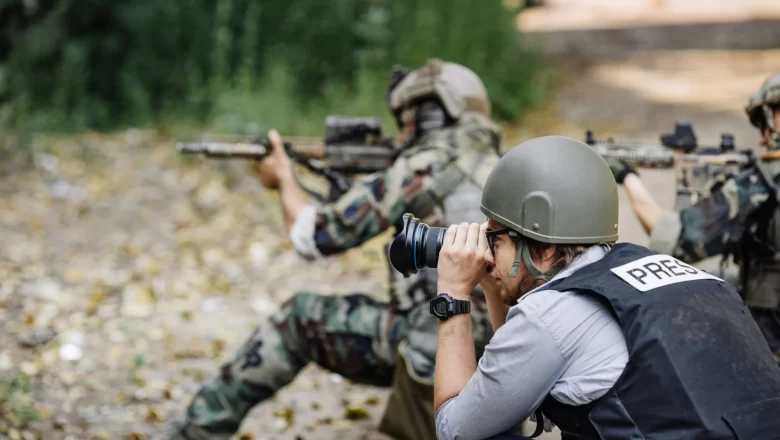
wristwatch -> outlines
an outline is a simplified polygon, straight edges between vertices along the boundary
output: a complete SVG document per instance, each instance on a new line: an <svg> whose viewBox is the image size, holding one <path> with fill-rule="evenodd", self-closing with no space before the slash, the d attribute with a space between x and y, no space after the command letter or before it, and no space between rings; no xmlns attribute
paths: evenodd
<svg viewBox="0 0 780 440"><path fill-rule="evenodd" d="M468 301L454 299L446 293L442 293L430 301L430 313L439 319L443 321L456 314L466 313L470 313L470 302Z"/></svg>

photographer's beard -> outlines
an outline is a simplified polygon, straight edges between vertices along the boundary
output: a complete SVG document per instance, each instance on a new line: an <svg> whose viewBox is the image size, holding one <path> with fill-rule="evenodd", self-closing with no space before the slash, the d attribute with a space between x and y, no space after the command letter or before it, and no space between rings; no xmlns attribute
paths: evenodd
<svg viewBox="0 0 780 440"><path fill-rule="evenodd" d="M514 278L509 277L507 270L502 277L505 280L514 280L513 288L508 286L501 289L501 298L503 303L508 306L514 306L520 297L534 289L544 284L545 280L540 280L531 275L525 265L521 260L518 270L517 276ZM497 270L495 267L493 270Z"/></svg>

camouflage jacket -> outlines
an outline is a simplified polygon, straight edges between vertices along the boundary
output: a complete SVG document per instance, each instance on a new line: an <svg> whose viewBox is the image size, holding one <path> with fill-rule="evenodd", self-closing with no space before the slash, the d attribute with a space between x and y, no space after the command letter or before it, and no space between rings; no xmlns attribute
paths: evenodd
<svg viewBox="0 0 780 440"><path fill-rule="evenodd" d="M451 176L453 166L462 171L465 180L469 180L481 190L491 169L499 159L500 127L477 114L463 119L456 125L427 133L401 153L389 169L366 176L354 182L349 190L335 202L317 207L314 229L314 244L321 255L333 255L361 245L389 228L399 226L404 213L411 213L429 226L446 227L445 198L451 190L443 175ZM435 278L425 278L424 271L405 279L389 267L392 299L399 309L409 309L431 294L422 284L435 284ZM479 199L475 199L474 208L480 218Z"/></svg>
<svg viewBox="0 0 780 440"><path fill-rule="evenodd" d="M769 217L775 204L756 169L748 168L738 173L730 175L713 184L710 190L710 195L701 199L697 203L678 212L664 212L651 233L649 249L671 255L688 263L695 263L709 257L724 254L734 250L743 238L744 232L758 216Z"/></svg>
<svg viewBox="0 0 780 440"><path fill-rule="evenodd" d="M421 195L433 189L435 171L464 156L477 155L491 155L498 159L497 149L500 136L499 128L487 119L475 116L454 126L426 133L419 141L401 153L395 162L388 170L372 174L354 182L348 192L335 202L317 207L315 234L316 246L322 255L331 255L359 246L398 223L404 213L410 212L430 226L444 226L444 214L441 202L430 198L434 206L426 206Z"/></svg>

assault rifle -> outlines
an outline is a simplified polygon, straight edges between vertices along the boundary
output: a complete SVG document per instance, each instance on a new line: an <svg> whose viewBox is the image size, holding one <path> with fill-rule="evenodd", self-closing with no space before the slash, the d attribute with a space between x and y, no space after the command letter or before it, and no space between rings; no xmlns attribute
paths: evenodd
<svg viewBox="0 0 780 440"><path fill-rule="evenodd" d="M329 195L326 199L302 185L303 189L320 201L334 200L349 189L353 177L358 174L371 173L389 168L395 160L398 151L391 138L382 136L381 127L381 119L377 117L362 117L328 116L325 121L326 132L323 140L311 138L288 138L284 143L284 148L291 159L318 175L327 179L330 184ZM176 148L179 153L201 155L205 157L222 159L237 158L261 160L271 154L270 141L264 137L241 142L222 142L206 141L190 143L178 142Z"/></svg>
<svg viewBox="0 0 780 440"><path fill-rule="evenodd" d="M677 197L676 206L678 210L695 203L700 197L708 192L708 184L719 176L738 171L755 160L750 149L736 149L733 135L722 132L720 146L699 146L692 125L687 122L676 122L674 133L660 135L660 144L616 143L610 138L607 142L600 142L594 139L592 131L587 129L585 142L604 157L613 157L624 161L633 167L642 168L674 168L677 186L676 191Z"/></svg>

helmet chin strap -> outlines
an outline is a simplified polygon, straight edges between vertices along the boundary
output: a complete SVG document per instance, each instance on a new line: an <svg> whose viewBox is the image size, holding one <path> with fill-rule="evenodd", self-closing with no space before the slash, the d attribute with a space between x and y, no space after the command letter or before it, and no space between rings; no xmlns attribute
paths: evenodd
<svg viewBox="0 0 780 440"><path fill-rule="evenodd" d="M508 275L512 278L516 278L518 274L521 259L529 274L531 274L536 280L540 280L546 282L550 281L559 271L558 269L551 269L545 272L543 272L534 265L530 253L530 248L528 245L526 240L519 234L513 231L508 234L514 241L516 249L515 259L512 267Z"/></svg>

